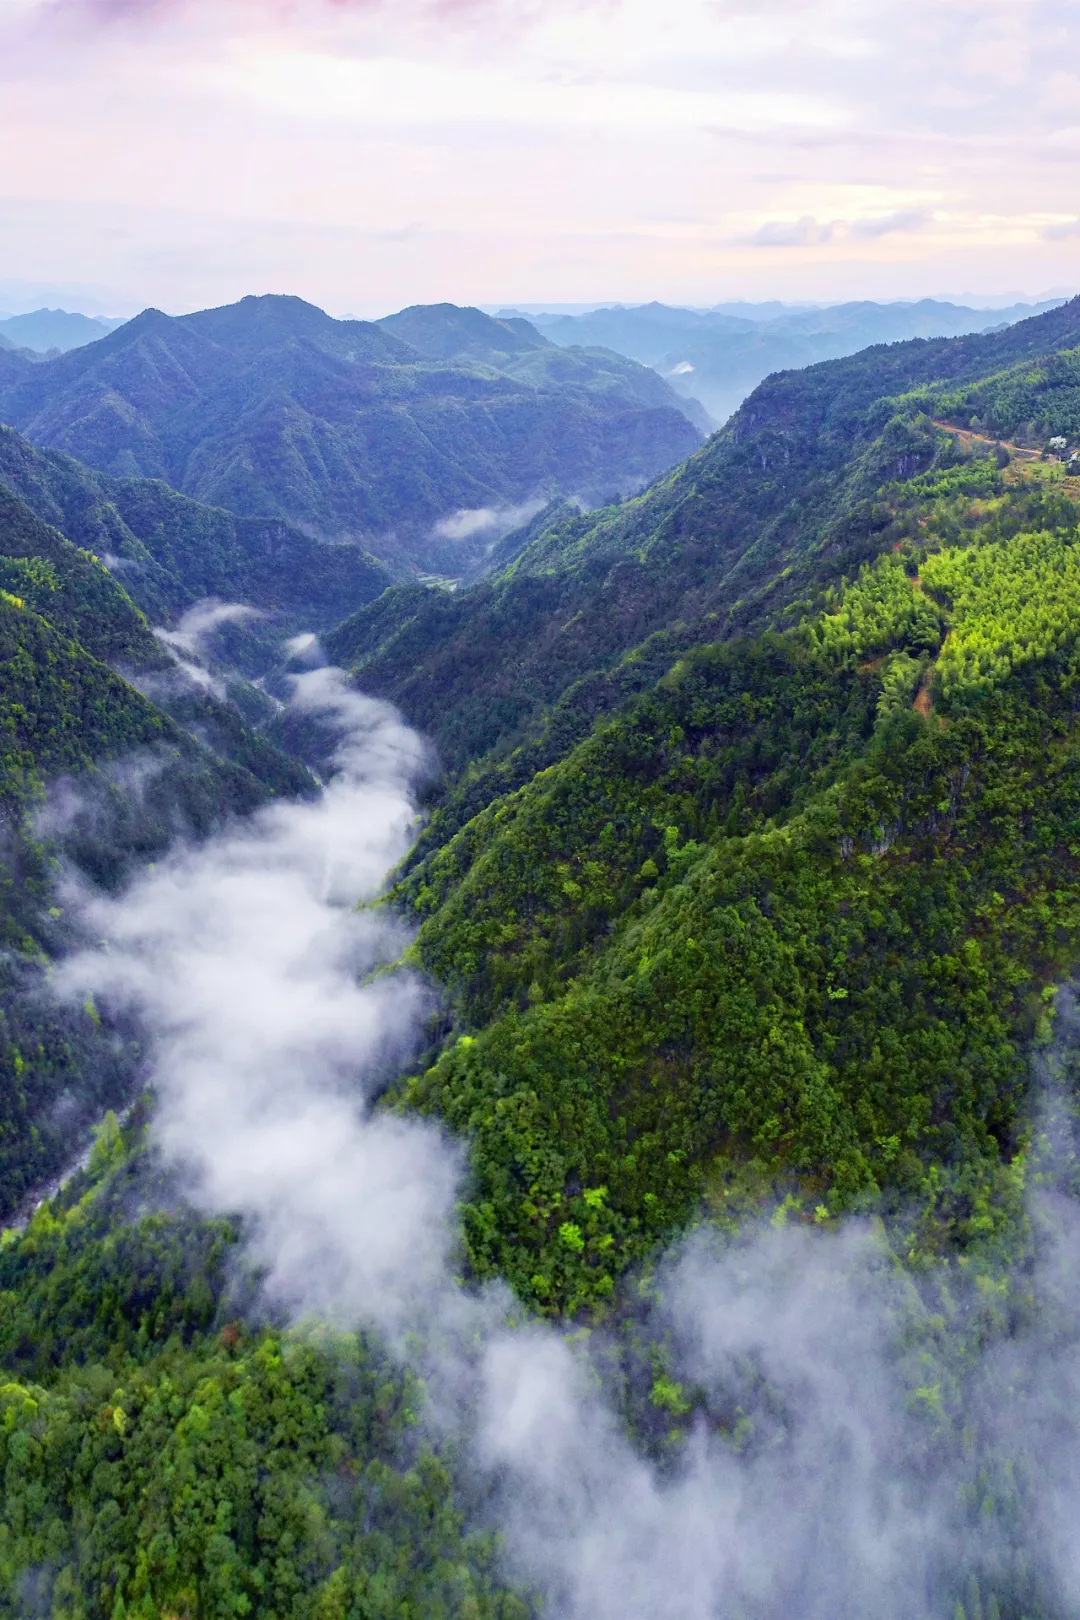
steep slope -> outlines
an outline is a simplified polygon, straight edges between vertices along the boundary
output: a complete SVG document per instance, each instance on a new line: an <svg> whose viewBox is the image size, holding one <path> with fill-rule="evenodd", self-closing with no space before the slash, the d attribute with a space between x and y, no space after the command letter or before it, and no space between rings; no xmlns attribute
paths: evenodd
<svg viewBox="0 0 1080 1620"><path fill-rule="evenodd" d="M1048 1037L1055 985L1080 967L1080 930L1071 896L1079 878L1080 484L1072 474L1080 300L1003 332L887 347L768 380L717 439L644 498L603 514L546 513L502 576L467 593L391 592L340 629L335 646L353 652L364 688L391 692L434 727L452 770L397 893L421 924L416 960L452 992L450 1031L430 1067L402 1088L399 1105L435 1112L473 1139L475 1184L466 1220L476 1274L509 1274L522 1295L551 1311L603 1308L624 1269L699 1209L750 1187L779 1187L822 1220L844 1208L896 1198L920 1212L921 1243L962 1247L993 1228L1025 1139L1029 1043ZM973 421L1059 438L1059 455L1020 454L971 428Z"/></svg>
<svg viewBox="0 0 1080 1620"><path fill-rule="evenodd" d="M79 641L83 648L99 661L120 661L138 671L165 668L169 661L126 592L121 589L98 559L76 546L40 519L7 489L0 485L0 576L9 595L21 597L35 614L45 615L56 630Z"/></svg>
<svg viewBox="0 0 1080 1620"><path fill-rule="evenodd" d="M40 450L14 430L0 427L0 484L22 499L32 510L79 545L101 556L142 608L161 623L201 598L217 597L285 614L308 630L339 617L344 607L374 600L391 581L387 567L354 543L326 544L277 519L242 518L184 497L160 480L109 478L58 452Z"/></svg>
<svg viewBox="0 0 1080 1620"><path fill-rule="evenodd" d="M435 1111L474 1139L475 1192L468 1216L472 1263L479 1274L506 1272L522 1294L549 1308L574 1309L608 1297L622 1268L750 1164L755 1175L782 1178L827 1215L891 1188L934 1209L943 1240L963 1242L1022 1138L1027 1044L1046 1024L1056 982L1080 966L1080 930L1072 895L1079 878L1080 509L1058 480L1011 480L992 456L957 461L955 442L942 432L935 467L882 490L891 512L886 548L801 610L796 628L692 651L647 694L518 787L495 796L451 837L437 827L400 892L424 921L417 948L422 966L453 989L459 1039L404 1091L403 1104Z"/></svg>
<svg viewBox="0 0 1080 1620"><path fill-rule="evenodd" d="M8 354L0 371L0 415L40 445L68 452L111 476L161 478L185 494L245 516L272 517L303 525L329 539L357 539L385 554L455 563L455 547L431 543L431 526L456 511L516 503L554 492L594 499L639 487L686 454L700 438L669 390L616 356L554 365L508 370L467 358L431 359L378 324L336 321L298 299L270 297L174 319L150 310L94 345L39 364Z"/></svg>

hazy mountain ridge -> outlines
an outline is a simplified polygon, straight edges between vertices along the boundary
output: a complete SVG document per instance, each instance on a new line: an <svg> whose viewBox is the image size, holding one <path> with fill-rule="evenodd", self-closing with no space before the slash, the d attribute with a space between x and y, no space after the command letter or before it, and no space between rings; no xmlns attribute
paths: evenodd
<svg viewBox="0 0 1080 1620"><path fill-rule="evenodd" d="M545 337L525 318L492 319L478 310L439 305L408 309L377 323L433 359L471 361L491 366L539 386L581 388L591 392L621 394L626 391L632 398L648 408L667 409L673 401L666 383L656 388L653 372L609 346L558 345ZM695 427L708 434L713 424L694 399L679 396L679 405Z"/></svg>
<svg viewBox="0 0 1080 1620"><path fill-rule="evenodd" d="M617 306L578 316L532 316L537 329L557 344L600 343L653 367L678 390L699 398L718 423L724 421L767 374L841 357L877 343L964 335L1018 322L1055 306L1016 305L988 312L929 299L903 303L858 302L813 308L771 309L762 319L718 310L679 309L655 303L634 307Z"/></svg>
<svg viewBox="0 0 1080 1620"><path fill-rule="evenodd" d="M43 354L53 351L64 352L98 340L125 323L124 319L91 317L75 312L43 308L30 313L0 317L0 346L11 346Z"/></svg>
<svg viewBox="0 0 1080 1620"><path fill-rule="evenodd" d="M535 356L526 354L521 376L466 360L432 361L373 322L338 322L298 299L264 298L176 319L149 310L99 342L50 361L31 363L5 351L0 360L0 414L38 444L66 451L111 476L162 478L186 494L245 516L272 516L303 525L329 539L353 538L388 556L419 555L444 563L472 559L471 548L433 538L432 526L461 509L499 508L557 492L592 499L644 485L701 440L676 397L620 359L592 355L567 363L555 348L532 376ZM498 336L504 329L475 312Z"/></svg>

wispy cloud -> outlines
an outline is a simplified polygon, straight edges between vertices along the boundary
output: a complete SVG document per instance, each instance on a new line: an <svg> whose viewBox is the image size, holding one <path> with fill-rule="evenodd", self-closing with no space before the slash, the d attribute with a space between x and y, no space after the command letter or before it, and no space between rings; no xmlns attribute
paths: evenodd
<svg viewBox="0 0 1080 1620"><path fill-rule="evenodd" d="M798 219L789 221L778 220L766 222L744 240L749 245L772 247L798 247L827 243L833 235L834 226L831 222L819 223L813 216L805 215Z"/></svg>
<svg viewBox="0 0 1080 1620"><path fill-rule="evenodd" d="M911 233L921 230L933 217L928 209L906 209L880 216L821 221L808 214L794 220L769 220L743 240L747 245L781 248L817 246L837 241L870 242L895 233Z"/></svg>
<svg viewBox="0 0 1080 1620"><path fill-rule="evenodd" d="M885 217L856 220L849 225L850 237L856 241L871 241L893 233L909 233L919 231L931 217L929 211L924 209L899 210Z"/></svg>
<svg viewBox="0 0 1080 1620"><path fill-rule="evenodd" d="M546 504L544 498L538 497L531 501L513 506L462 509L438 521L432 532L437 539L464 540L485 537L493 542L530 521Z"/></svg>

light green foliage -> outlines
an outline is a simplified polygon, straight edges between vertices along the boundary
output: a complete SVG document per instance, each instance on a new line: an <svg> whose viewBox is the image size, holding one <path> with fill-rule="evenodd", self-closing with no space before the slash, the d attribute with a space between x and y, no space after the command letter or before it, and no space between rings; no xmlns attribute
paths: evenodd
<svg viewBox="0 0 1080 1620"><path fill-rule="evenodd" d="M882 664L880 673L881 689L877 706L878 717L886 720L897 716L911 706L917 685L924 666L923 661L904 651L897 651L889 655Z"/></svg>
<svg viewBox="0 0 1080 1620"><path fill-rule="evenodd" d="M961 388L940 388L933 396L934 411L947 419L999 438L1041 446L1052 437L1062 435L1071 446L1080 438L1080 348L1072 348L999 372Z"/></svg>
<svg viewBox="0 0 1080 1620"><path fill-rule="evenodd" d="M855 581L837 593L837 606L814 625L811 633L825 656L873 657L899 644L928 652L938 647L942 633L941 611L915 586L901 559L890 554L862 567Z"/></svg>
<svg viewBox="0 0 1080 1620"><path fill-rule="evenodd" d="M1044 532L1018 534L1003 543L946 550L928 558L923 567L923 583L946 600L952 627L937 659L937 673L944 695L985 692L1027 665L1070 655L1080 628L1080 535Z"/></svg>

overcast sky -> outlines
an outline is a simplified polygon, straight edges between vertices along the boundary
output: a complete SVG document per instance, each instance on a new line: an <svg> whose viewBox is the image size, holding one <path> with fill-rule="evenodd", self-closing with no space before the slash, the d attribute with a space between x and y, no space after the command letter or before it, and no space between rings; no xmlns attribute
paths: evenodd
<svg viewBox="0 0 1080 1620"><path fill-rule="evenodd" d="M151 303L175 312L265 291L296 292L337 313L377 314L420 300L476 303L659 299L706 304L731 297L808 299L1023 293L1080 288L1080 0L294 0L0 0L0 310L48 300L121 315Z"/></svg>

